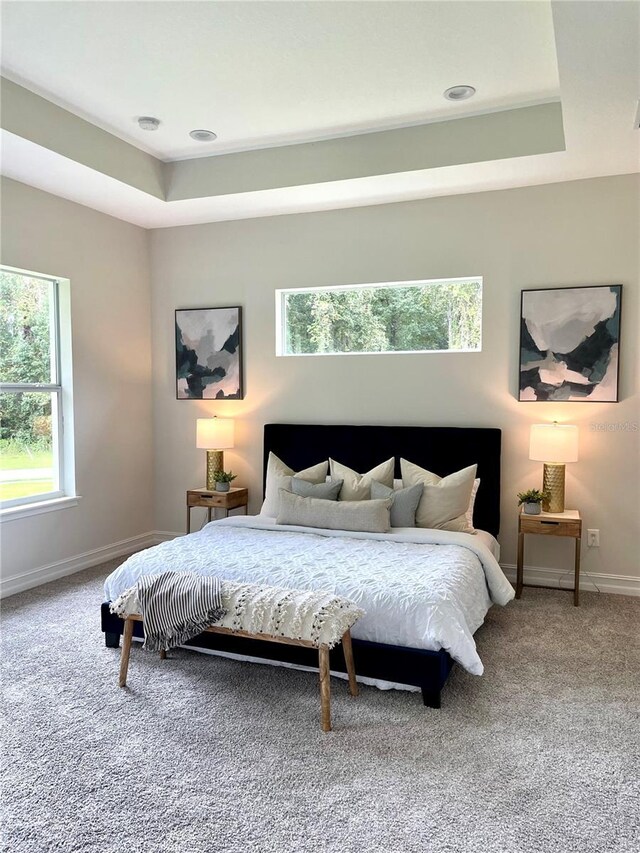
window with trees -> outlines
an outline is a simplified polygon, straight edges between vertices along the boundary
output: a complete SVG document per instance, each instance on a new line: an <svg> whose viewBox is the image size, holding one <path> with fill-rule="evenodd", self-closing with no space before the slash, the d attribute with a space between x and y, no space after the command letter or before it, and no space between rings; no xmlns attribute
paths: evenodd
<svg viewBox="0 0 640 853"><path fill-rule="evenodd" d="M70 387L63 380L66 373L61 364L60 281L7 268L0 268L0 496L2 508L60 498L69 493L69 470L72 466L72 460L65 459L64 424L64 407L69 401Z"/></svg>
<svg viewBox="0 0 640 853"><path fill-rule="evenodd" d="M482 278L455 279L311 288L284 289L276 291L277 329L277 356L431 352L472 352L481 350Z"/></svg>

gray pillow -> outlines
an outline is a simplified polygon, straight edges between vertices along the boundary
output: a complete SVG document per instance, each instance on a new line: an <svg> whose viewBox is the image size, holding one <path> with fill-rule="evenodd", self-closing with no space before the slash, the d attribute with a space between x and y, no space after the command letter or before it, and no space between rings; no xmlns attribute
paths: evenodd
<svg viewBox="0 0 640 853"><path fill-rule="evenodd" d="M276 524L289 525L298 525L328 529L385 533L389 531L391 499L354 501L332 501L299 496L280 488L280 508Z"/></svg>
<svg viewBox="0 0 640 853"><path fill-rule="evenodd" d="M333 482L315 483L311 483L306 480L295 477L291 478L291 492L302 497L313 497L313 498L337 501L341 489L343 484L343 479Z"/></svg>
<svg viewBox="0 0 640 853"><path fill-rule="evenodd" d="M390 522L392 527L415 527L417 509L423 493L423 485L419 483L413 486L397 490L392 489L374 479L371 484L371 499L378 499L391 498L392 502L390 514Z"/></svg>

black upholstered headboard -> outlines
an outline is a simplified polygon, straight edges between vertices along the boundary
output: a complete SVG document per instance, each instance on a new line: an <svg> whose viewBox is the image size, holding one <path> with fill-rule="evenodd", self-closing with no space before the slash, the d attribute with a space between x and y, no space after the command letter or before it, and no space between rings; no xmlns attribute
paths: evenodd
<svg viewBox="0 0 640 853"><path fill-rule="evenodd" d="M474 511L474 525L497 536L499 531L500 515L501 430L492 428L388 426L283 424L267 424L264 428L264 471L265 477L269 452L273 452L286 464L295 470L301 470L331 457L357 471L365 472L392 456L396 458L396 477L400 477L400 456L441 476L445 476L472 464L478 464L477 475L481 480Z"/></svg>

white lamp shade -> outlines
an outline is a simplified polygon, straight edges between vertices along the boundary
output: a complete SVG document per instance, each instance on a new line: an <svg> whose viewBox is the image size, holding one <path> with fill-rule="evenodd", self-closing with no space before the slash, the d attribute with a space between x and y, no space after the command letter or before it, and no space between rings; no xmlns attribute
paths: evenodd
<svg viewBox="0 0 640 853"><path fill-rule="evenodd" d="M578 427L574 425L558 424L535 424L531 426L529 458L536 461L563 463L574 462L578 460Z"/></svg>
<svg viewBox="0 0 640 853"><path fill-rule="evenodd" d="M217 450L222 450L234 447L234 422L232 419L213 417L215 418L207 418L197 419L197 426L196 445L198 449Z"/></svg>

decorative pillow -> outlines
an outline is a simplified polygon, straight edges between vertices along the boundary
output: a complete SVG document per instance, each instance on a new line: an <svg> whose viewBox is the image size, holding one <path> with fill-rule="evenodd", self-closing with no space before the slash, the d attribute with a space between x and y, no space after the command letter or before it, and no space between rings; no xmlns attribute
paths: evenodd
<svg viewBox="0 0 640 853"><path fill-rule="evenodd" d="M423 494L416 513L416 526L420 527L441 529L459 532L474 532L473 527L468 525L466 516L469 506L477 469L477 465L470 466L443 478L401 458L402 479L405 486L421 483L423 487Z"/></svg>
<svg viewBox="0 0 640 853"><path fill-rule="evenodd" d="M340 480L334 482L330 481L322 483L311 483L295 476L291 478L291 492L302 497L311 497L333 501L337 501L340 490L344 481Z"/></svg>
<svg viewBox="0 0 640 853"><path fill-rule="evenodd" d="M397 489L388 487L374 480L371 485L371 499L391 498L392 502L390 513L390 519L391 527L415 527L416 521L416 511L423 492L423 487L421 483L405 488Z"/></svg>
<svg viewBox="0 0 640 853"><path fill-rule="evenodd" d="M469 505L465 514L466 523L471 532L476 532L475 529L473 519L474 508L476 497L480 483L480 478L475 478L470 499Z"/></svg>
<svg viewBox="0 0 640 853"><path fill-rule="evenodd" d="M280 488L280 509L276 520L278 524L289 525L297 525L328 529L382 533L388 533L390 526L391 499L342 502L299 496Z"/></svg>
<svg viewBox="0 0 640 853"><path fill-rule="evenodd" d="M366 500L371 497L371 482L375 480L390 488L393 488L395 459L393 457L364 474L360 474L352 469L330 458L329 462L332 482L340 479L344 481L339 496L339 501L357 501Z"/></svg>
<svg viewBox="0 0 640 853"><path fill-rule="evenodd" d="M271 517L277 517L279 505L279 492L280 488L291 489L291 477L295 477L312 483L325 483L329 462L325 461L296 473L287 466L274 454L270 452L268 461L265 494L265 499L259 514Z"/></svg>

